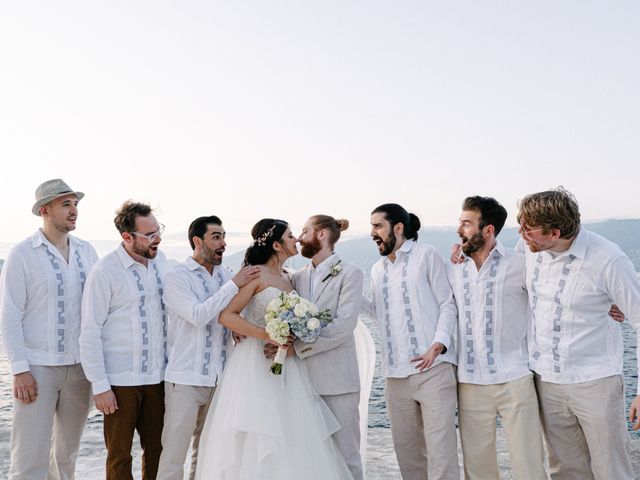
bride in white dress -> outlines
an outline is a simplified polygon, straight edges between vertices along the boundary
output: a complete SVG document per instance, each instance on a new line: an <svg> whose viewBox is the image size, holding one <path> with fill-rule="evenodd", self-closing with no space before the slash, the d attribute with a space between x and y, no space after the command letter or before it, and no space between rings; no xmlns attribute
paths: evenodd
<svg viewBox="0 0 640 480"><path fill-rule="evenodd" d="M264 357L263 346L265 342L273 343L264 329L264 316L268 303L282 291L292 291L292 286L288 277L281 268L284 261L297 253L296 240L285 221L264 218L252 228L254 243L245 254L245 263L262 266L261 276L243 287L220 316L220 323L246 338L235 347L216 392L202 432L197 463L196 480L233 479L262 480L344 480L353 478L330 436L340 428L328 407L312 388L304 362L294 355L287 357L281 376L270 373L271 360Z"/></svg>

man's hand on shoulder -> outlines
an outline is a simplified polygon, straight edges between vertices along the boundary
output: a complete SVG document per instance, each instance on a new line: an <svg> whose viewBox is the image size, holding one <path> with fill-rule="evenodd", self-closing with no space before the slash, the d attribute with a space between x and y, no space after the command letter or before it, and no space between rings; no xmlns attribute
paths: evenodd
<svg viewBox="0 0 640 480"><path fill-rule="evenodd" d="M114 413L118 408L118 407L115 395L111 389L107 391L96 395L94 395L94 400L96 409L106 415Z"/></svg>
<svg viewBox="0 0 640 480"><path fill-rule="evenodd" d="M245 266L233 276L232 281L240 288L241 288L254 279L259 278L260 274L260 267L256 266Z"/></svg>
<svg viewBox="0 0 640 480"><path fill-rule="evenodd" d="M13 393L15 398L24 403L28 404L36 400L37 396L37 383L30 371L15 374L13 384Z"/></svg>

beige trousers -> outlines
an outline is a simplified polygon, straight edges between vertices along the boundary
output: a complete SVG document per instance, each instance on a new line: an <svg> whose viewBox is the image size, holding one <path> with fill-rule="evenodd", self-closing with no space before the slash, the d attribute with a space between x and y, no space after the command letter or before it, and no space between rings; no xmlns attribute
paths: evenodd
<svg viewBox="0 0 640 480"><path fill-rule="evenodd" d="M65 366L41 366L31 365L30 370L37 384L38 395L34 403L25 404L13 398L13 426L11 436L11 462L9 478L17 480L73 480L80 440L91 403L91 386L85 376L80 364Z"/></svg>
<svg viewBox="0 0 640 480"><path fill-rule="evenodd" d="M412 375L406 378L386 378L386 403L391 423L392 437L397 458L403 480L460 480L460 471L458 461L455 423L456 397L456 380L454 366L448 363L442 363L424 372Z"/></svg>
<svg viewBox="0 0 640 480"><path fill-rule="evenodd" d="M183 480L184 465L189 447L193 441L189 480L195 479L197 457L200 437L211 402L215 391L215 387L191 386L165 382L165 405L164 428L162 434L162 452L159 465L157 480Z"/></svg>
<svg viewBox="0 0 640 480"><path fill-rule="evenodd" d="M513 475L516 480L548 480L544 467L544 457L542 435L537 398L532 374L522 378L501 384L489 385L480 385L464 383L458 383L458 406L459 426L463 455L465 480L501 480L497 461L496 440L496 415L500 415L506 438Z"/></svg>
<svg viewBox="0 0 640 480"><path fill-rule="evenodd" d="M553 480L633 480L634 476L630 459L630 441L626 423L623 379L621 375L612 376L588 382L572 384L555 384L543 381L536 374L536 385L540 406L542 423L549 455L550 474Z"/></svg>
<svg viewBox="0 0 640 480"><path fill-rule="evenodd" d="M338 421L341 427L332 437L341 454L342 454L353 476L353 480L363 480L363 468L360 453L360 433L359 408L359 392L354 392L338 395L322 395L321 397L327 404Z"/></svg>

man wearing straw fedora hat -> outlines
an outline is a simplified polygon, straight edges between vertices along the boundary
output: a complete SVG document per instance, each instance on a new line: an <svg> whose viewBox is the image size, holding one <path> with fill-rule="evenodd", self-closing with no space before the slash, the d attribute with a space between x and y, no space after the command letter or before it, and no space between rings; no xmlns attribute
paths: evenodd
<svg viewBox="0 0 640 480"><path fill-rule="evenodd" d="M0 278L0 324L4 346L13 378L14 410L11 440L11 462L9 479L62 479L73 478L80 439L90 406L91 396L90 385L83 372L79 357L80 309L83 290L87 274L97 259L97 254L90 244L68 234L76 228L78 204L85 194L72 190L61 178L43 182L37 189L32 214L42 217L43 227L13 248L6 260Z"/></svg>

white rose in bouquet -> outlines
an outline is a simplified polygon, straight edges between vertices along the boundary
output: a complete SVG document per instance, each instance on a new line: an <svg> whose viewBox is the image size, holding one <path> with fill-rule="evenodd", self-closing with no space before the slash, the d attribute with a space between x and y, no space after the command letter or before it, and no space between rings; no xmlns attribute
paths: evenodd
<svg viewBox="0 0 640 480"><path fill-rule="evenodd" d="M319 329L321 325L320 320L314 317L315 318L310 318L307 322L307 329L311 330L315 330Z"/></svg>
<svg viewBox="0 0 640 480"><path fill-rule="evenodd" d="M301 318L303 318L307 313L307 306L302 302L301 302L296 305L295 306L293 310L296 317Z"/></svg>
<svg viewBox="0 0 640 480"><path fill-rule="evenodd" d="M280 308L282 306L282 302L280 296L278 296L269 302L268 307L267 305L267 310L277 312Z"/></svg>
<svg viewBox="0 0 640 480"><path fill-rule="evenodd" d="M307 309L310 315L314 316L318 315L319 311L318 306L311 302L308 302Z"/></svg>

